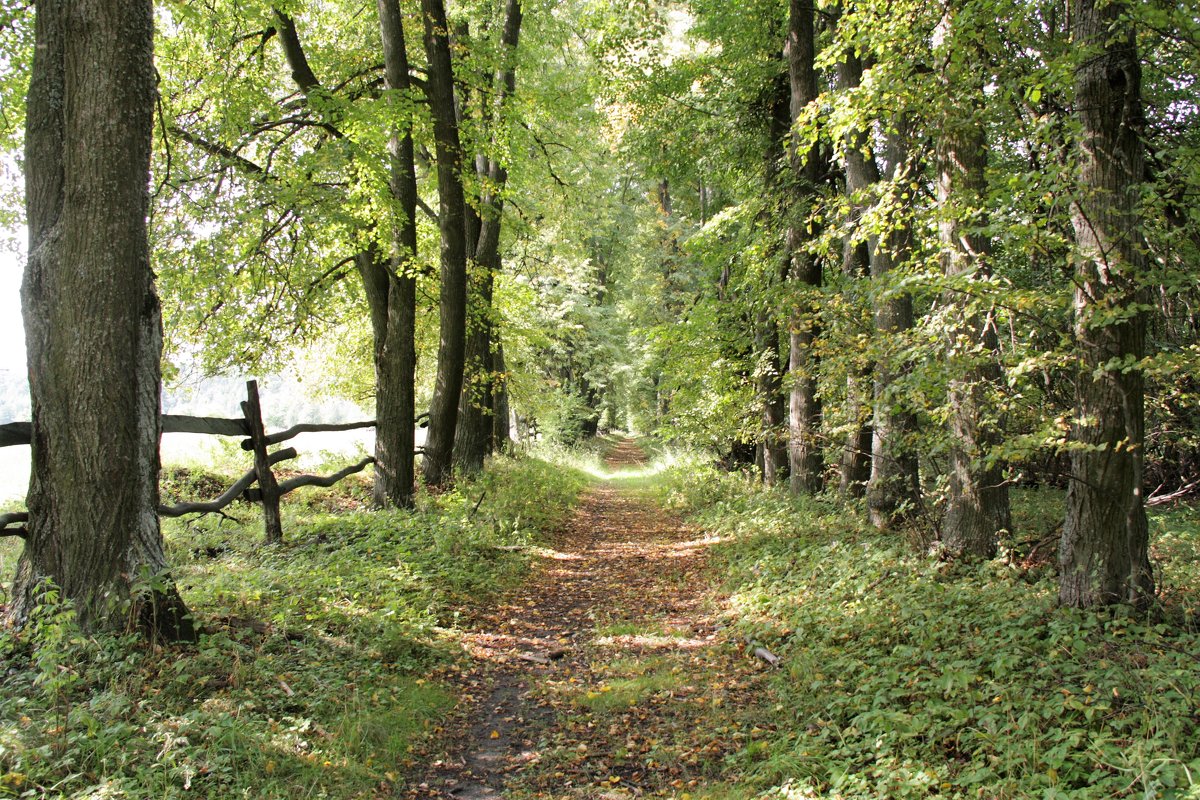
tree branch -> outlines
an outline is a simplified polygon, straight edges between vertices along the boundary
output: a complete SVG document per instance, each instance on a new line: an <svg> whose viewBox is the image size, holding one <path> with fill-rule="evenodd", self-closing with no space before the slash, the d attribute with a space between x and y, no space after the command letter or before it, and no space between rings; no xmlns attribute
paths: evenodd
<svg viewBox="0 0 1200 800"><path fill-rule="evenodd" d="M223 159L245 172L260 178L267 178L267 172L263 167L239 154L234 150L218 143L212 142L173 123L169 128L170 132L191 145L212 155Z"/></svg>

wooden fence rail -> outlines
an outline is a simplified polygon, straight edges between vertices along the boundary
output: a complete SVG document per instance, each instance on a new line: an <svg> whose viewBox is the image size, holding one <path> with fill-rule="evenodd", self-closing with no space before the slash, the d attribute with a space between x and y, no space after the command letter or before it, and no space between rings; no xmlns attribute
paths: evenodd
<svg viewBox="0 0 1200 800"><path fill-rule="evenodd" d="M335 432L375 427L375 420L347 423L321 424L303 423L273 434L267 434L263 424L257 381L247 381L247 400L241 403L244 417L240 419L167 415L162 416L163 433L188 433L243 437L241 448L254 452L255 466L243 475L219 496L210 501L186 502L171 506L158 506L160 516L177 517L193 513L218 513L239 498L264 505L265 541L273 543L283 540L279 508L280 499L289 492L304 486L330 487L346 477L361 471L376 460L370 456L329 476L298 475L279 482L270 467L298 456L294 447L270 453L267 448L307 432ZM12 422L0 425L0 447L30 444L32 433L31 422ZM25 536L28 530L20 523L28 523L28 512L0 513L0 536Z"/></svg>

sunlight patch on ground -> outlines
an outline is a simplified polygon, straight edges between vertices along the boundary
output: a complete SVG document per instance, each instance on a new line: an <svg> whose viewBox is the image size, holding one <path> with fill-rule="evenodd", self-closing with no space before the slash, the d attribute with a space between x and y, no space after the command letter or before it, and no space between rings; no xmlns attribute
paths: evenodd
<svg viewBox="0 0 1200 800"><path fill-rule="evenodd" d="M665 460L654 462L644 467L638 468L621 467L616 469L609 469L604 467L591 465L582 467L582 471L599 480L606 481L651 478L664 472L672 465Z"/></svg>
<svg viewBox="0 0 1200 800"><path fill-rule="evenodd" d="M550 548L534 546L530 546L523 549L539 557L553 560L568 561L575 561L584 559L581 554L558 551Z"/></svg>
<svg viewBox="0 0 1200 800"><path fill-rule="evenodd" d="M679 458L672 452L658 456L654 461L638 466L620 465L613 468L595 464L580 465L580 469L591 476L601 481L630 480L646 479L658 476L674 466L679 462Z"/></svg>
<svg viewBox="0 0 1200 800"><path fill-rule="evenodd" d="M595 644L607 647L618 647L635 648L645 650L665 649L680 650L689 650L701 648L710 645L712 641L676 636L649 634L626 634L622 635L605 636L595 639Z"/></svg>

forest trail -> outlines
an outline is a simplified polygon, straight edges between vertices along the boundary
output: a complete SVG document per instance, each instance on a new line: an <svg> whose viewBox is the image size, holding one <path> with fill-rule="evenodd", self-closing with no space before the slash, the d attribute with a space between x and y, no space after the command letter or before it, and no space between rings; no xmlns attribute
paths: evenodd
<svg viewBox="0 0 1200 800"><path fill-rule="evenodd" d="M479 800L530 798L615 798L679 795L719 775L723 758L755 736L730 719L764 700L763 669L719 636L714 580L706 567L707 549L714 543L622 482L621 470L644 464L645 454L632 440L621 440L608 452L606 463L617 479L600 482L586 491L570 522L555 536L522 589L475 619L465 640L472 664L449 678L462 692L461 713L447 723L443 753L427 754L425 765L409 773L405 797ZM747 716L744 728L762 733Z"/></svg>

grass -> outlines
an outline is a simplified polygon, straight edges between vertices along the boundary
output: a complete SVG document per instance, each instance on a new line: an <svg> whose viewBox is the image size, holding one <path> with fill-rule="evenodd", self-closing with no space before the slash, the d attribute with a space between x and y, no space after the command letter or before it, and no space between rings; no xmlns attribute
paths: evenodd
<svg viewBox="0 0 1200 800"><path fill-rule="evenodd" d="M163 523L168 557L181 592L206 631L197 645L156 651L130 637L81 637L62 605L44 606L25 635L0 634L0 668L7 673L0 701L0 797L374 797L391 793L423 742L433 736L456 700L427 674L458 654L454 627L460 613L521 581L531 557L520 549L562 522L588 478L580 472L532 458L496 459L484 474L446 494L420 496L415 512L363 511L368 487L362 475L331 490L296 492L284 506L285 545L264 548L260 515L251 505L232 509L230 519L212 516ZM192 469L166 475L164 498L208 497L231 477ZM10 576L16 549L6 542L0 567Z"/></svg>
<svg viewBox="0 0 1200 800"><path fill-rule="evenodd" d="M1029 558L1030 541L1052 537L1062 498L1048 491L1018 492L1013 506L1019 535L1007 544L1008 557L976 565L952 565L931 559L904 537L873 532L858 513L828 499L791 498L732 477L692 468L669 473L660 496L702 526L728 539L720 552L736 632L769 646L784 662L771 686L777 701L768 719L777 733L766 749L743 752L729 767L745 779L744 795L778 798L980 797L997 798L1200 798L1200 642L1194 623L1200 575L1200 517L1193 508L1153 513L1154 553L1164 601L1157 619L1139 618L1122 609L1086 612L1057 609L1052 558Z"/></svg>

